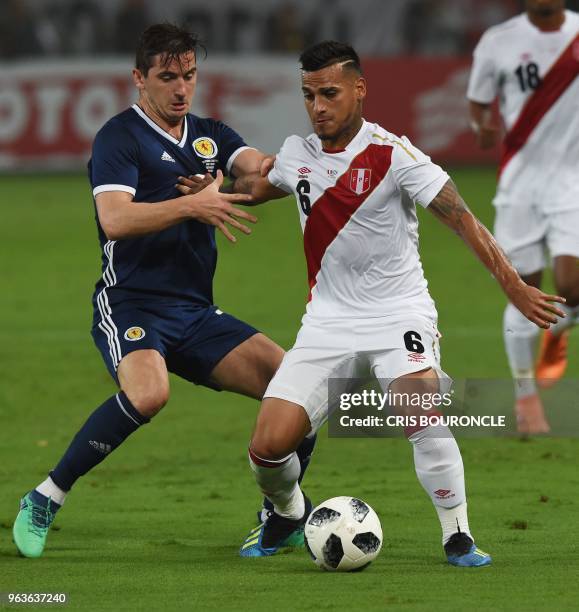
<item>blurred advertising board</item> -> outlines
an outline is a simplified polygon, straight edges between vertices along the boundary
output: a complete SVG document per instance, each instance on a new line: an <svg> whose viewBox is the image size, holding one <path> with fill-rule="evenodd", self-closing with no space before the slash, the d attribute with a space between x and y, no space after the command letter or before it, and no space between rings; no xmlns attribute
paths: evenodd
<svg viewBox="0 0 579 612"><path fill-rule="evenodd" d="M91 144L95 134L108 119L136 101L136 90L131 79L132 59L106 61L30 62L0 66L0 170L59 170L84 168L90 154ZM197 88L191 112L201 116L211 116L222 120L238 131L249 144L267 151L278 151L286 136L292 133L308 134L307 117L303 109L299 72L294 60L253 57L248 59L234 58L213 58L200 62Z"/></svg>
<svg viewBox="0 0 579 612"><path fill-rule="evenodd" d="M115 58L107 60L43 61L13 63L0 67L0 170L63 170L83 168L88 160L93 136L106 120L135 101L136 96L131 77L132 60ZM468 74L468 61L411 59L368 59L363 62L370 87L364 116L398 134L406 134L437 161L468 163L493 161L494 154L480 154L469 131L464 93ZM239 132L249 144L271 152L277 151L288 134L306 135L309 131L300 89L300 74L294 59L240 56L236 57L214 57L200 63L199 78L192 113L221 119Z"/></svg>
<svg viewBox="0 0 579 612"><path fill-rule="evenodd" d="M369 120L379 123L385 128L399 135L405 135L419 148L432 157L434 161L457 164L497 164L499 149L481 152L476 145L474 137L469 125L468 104L465 98L471 62L471 58L413 58L367 59L363 61L365 75L368 81L368 95L365 106L365 117Z"/></svg>

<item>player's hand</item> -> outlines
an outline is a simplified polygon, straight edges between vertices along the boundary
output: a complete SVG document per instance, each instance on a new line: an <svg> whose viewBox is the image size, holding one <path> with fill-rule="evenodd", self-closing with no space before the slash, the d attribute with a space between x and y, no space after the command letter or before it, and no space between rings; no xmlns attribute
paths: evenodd
<svg viewBox="0 0 579 612"><path fill-rule="evenodd" d="M276 159L276 155L267 155L262 161L260 167L260 175L263 177L267 176L273 167L275 163Z"/></svg>
<svg viewBox="0 0 579 612"><path fill-rule="evenodd" d="M187 177L178 176L179 183L174 186L184 195L188 195L195 194L199 192L209 185L215 180L210 173L206 173L204 176L200 174L191 175Z"/></svg>
<svg viewBox="0 0 579 612"><path fill-rule="evenodd" d="M541 328L548 329L551 324L557 323L557 317L565 317L565 313L556 306L553 302L565 304L565 298L559 296L546 294L534 287L528 285L521 281L514 290L508 292L508 296L511 302L531 321Z"/></svg>
<svg viewBox="0 0 579 612"><path fill-rule="evenodd" d="M479 127L476 133L476 137L478 146L483 150L492 148L496 145L499 140L500 135L500 131L498 127L493 125L489 125L485 126L479 126Z"/></svg>
<svg viewBox="0 0 579 612"><path fill-rule="evenodd" d="M239 222L237 218L253 223L257 223L257 218L250 214L233 206L232 203L246 203L252 201L252 196L245 194L226 194L219 191L223 181L223 173L218 169L216 178L200 192L191 196L191 216L198 221L215 226L225 235L228 240L235 243L237 239L229 230L226 224L231 226L246 234L250 234L251 230L245 225Z"/></svg>

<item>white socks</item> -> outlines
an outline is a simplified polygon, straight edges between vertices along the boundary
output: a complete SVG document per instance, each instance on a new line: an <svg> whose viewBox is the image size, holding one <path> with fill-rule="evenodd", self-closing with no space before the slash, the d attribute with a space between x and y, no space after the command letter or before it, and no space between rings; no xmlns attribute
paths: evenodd
<svg viewBox="0 0 579 612"><path fill-rule="evenodd" d="M513 305L509 303L505 310L503 321L503 334L507 356L512 375L515 380L515 394L517 399L537 393L534 371L536 348L540 330L535 324L530 321Z"/></svg>
<svg viewBox="0 0 579 612"><path fill-rule="evenodd" d="M62 506L65 500L67 493L58 487L49 476L48 478L35 488L38 492L46 497L49 497L54 502Z"/></svg>
<svg viewBox="0 0 579 612"><path fill-rule="evenodd" d="M467 514L463 464L459 448L451 432L446 426L430 426L411 435L409 439L413 446L415 468L417 476L421 484L434 503L441 523L442 531L442 540L443 546L451 535L459 530L472 538L469 528Z"/></svg>
<svg viewBox="0 0 579 612"><path fill-rule="evenodd" d="M453 534L459 531L468 535L474 541L469 529L467 510L467 503L463 502L457 506L449 509L437 506L435 506L442 528L442 544L444 546Z"/></svg>
<svg viewBox="0 0 579 612"><path fill-rule="evenodd" d="M411 435L409 439L413 447L416 474L421 484L434 503L442 528L442 543L446 543L452 534L460 530L471 537L468 523L463 464L459 448L449 428L441 425L428 427ZM249 461L257 483L264 495L273 503L275 511L278 515L295 520L302 518L305 511L304 498L297 481L300 473L300 465L296 452L280 460L265 460L257 456L250 450Z"/></svg>
<svg viewBox="0 0 579 612"><path fill-rule="evenodd" d="M291 519L297 520L303 517L305 510L304 498L298 483L300 472L300 462L295 452L281 460L265 460L257 456L250 449L249 454L249 461L258 485L265 496L273 503L276 514Z"/></svg>

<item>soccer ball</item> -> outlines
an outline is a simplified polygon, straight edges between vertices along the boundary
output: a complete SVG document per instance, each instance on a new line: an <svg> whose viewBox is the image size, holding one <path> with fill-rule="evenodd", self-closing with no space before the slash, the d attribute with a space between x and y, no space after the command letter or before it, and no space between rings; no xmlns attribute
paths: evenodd
<svg viewBox="0 0 579 612"><path fill-rule="evenodd" d="M382 545L382 531L380 521L374 510L366 503L356 498L345 496L341 496L327 500L316 507L308 517L304 530L306 548L317 565L328 571L350 571L363 569L377 557Z"/></svg>

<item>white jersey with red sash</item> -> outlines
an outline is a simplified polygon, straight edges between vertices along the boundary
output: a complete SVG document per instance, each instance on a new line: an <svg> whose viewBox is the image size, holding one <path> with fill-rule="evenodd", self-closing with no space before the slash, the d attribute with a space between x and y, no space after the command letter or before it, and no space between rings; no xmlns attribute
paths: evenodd
<svg viewBox="0 0 579 612"><path fill-rule="evenodd" d="M313 317L376 317L414 313L436 318L434 304L428 292L418 251L418 224L415 205L428 206L450 177L405 138L397 137L376 124L365 122L359 132L342 152L325 152L319 138L313 134L305 139L297 136L287 138L268 177L272 184L295 195L302 225L310 291L307 313Z"/></svg>
<svg viewBox="0 0 579 612"><path fill-rule="evenodd" d="M494 201L495 206L538 206L546 213L579 208L579 182L577 175L579 164L579 14L565 10L565 22L558 31L541 31L530 22L526 13L515 17L502 24L491 28L484 34L474 52L474 61L469 83L467 96L470 100L484 104L490 103L499 95L500 110L506 130L499 172L499 185Z"/></svg>

